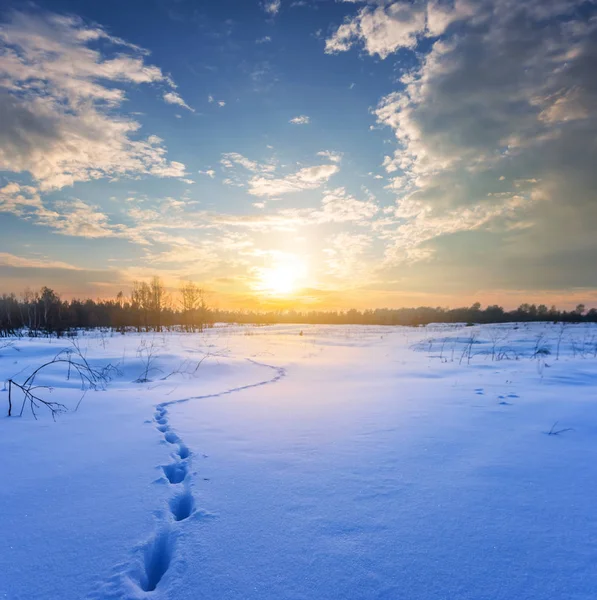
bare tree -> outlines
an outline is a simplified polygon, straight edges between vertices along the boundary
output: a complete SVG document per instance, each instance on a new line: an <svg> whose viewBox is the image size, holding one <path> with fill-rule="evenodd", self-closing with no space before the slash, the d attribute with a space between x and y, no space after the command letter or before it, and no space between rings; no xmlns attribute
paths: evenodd
<svg viewBox="0 0 597 600"><path fill-rule="evenodd" d="M155 361L157 358L160 346L153 337L151 340L142 340L137 350L137 356L143 360L143 372L135 381L135 383L145 383L150 382L149 375L152 371L159 370L154 365Z"/></svg>
<svg viewBox="0 0 597 600"><path fill-rule="evenodd" d="M562 322L561 321L559 329L556 346L556 360L559 360L561 343L562 341L566 325L566 323Z"/></svg>
<svg viewBox="0 0 597 600"><path fill-rule="evenodd" d="M501 353L498 345L503 342L508 338L509 334L509 330L499 327L494 327L489 330L489 336L491 343L491 360L493 361L497 360Z"/></svg>
<svg viewBox="0 0 597 600"><path fill-rule="evenodd" d="M462 363L465 357L467 360L467 364L470 364L471 357L473 356L473 351L472 353L473 346L476 342L477 336L477 332L472 333L466 341L463 351L460 358L459 364L463 364Z"/></svg>
<svg viewBox="0 0 597 600"><path fill-rule="evenodd" d="M163 282L158 276L154 276L151 281L150 286L150 307L155 331L162 331L162 324L161 320L162 312L166 305L167 300L165 288Z"/></svg>
<svg viewBox="0 0 597 600"><path fill-rule="evenodd" d="M19 414L21 417L28 404L35 419L37 419L37 410L44 406L49 410L54 420L57 415L68 410L63 403L48 400L43 396L44 392L52 392L52 387L38 383L37 380L41 373L50 366L63 365L67 367L67 381L72 373L76 373L81 382L81 389L83 393L76 408L78 408L82 399L89 390L103 389L110 380L113 374L119 370L110 364L102 368L98 368L91 366L83 355L78 345L73 342L73 347L62 350L51 359L38 367L20 383L13 378L8 380L8 416L12 417L13 399L13 389L21 391L23 398Z"/></svg>
<svg viewBox="0 0 597 600"><path fill-rule="evenodd" d="M203 331L205 325L207 310L205 299L204 291L191 281L187 281L182 283L180 290L183 315L183 326L186 331Z"/></svg>

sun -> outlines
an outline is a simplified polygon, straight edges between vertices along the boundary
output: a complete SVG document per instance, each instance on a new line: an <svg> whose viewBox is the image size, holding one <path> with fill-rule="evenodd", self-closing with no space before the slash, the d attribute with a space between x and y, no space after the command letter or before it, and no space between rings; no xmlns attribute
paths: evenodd
<svg viewBox="0 0 597 600"><path fill-rule="evenodd" d="M265 295L278 296L288 296L297 292L304 283L307 270L305 263L297 257L285 257L282 259L277 260L275 264L269 267L259 267L255 269L256 275L255 290Z"/></svg>

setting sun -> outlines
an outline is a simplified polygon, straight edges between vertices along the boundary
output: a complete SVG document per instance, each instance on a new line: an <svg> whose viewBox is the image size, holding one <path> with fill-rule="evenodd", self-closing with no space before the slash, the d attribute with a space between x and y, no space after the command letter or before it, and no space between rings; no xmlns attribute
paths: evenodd
<svg viewBox="0 0 597 600"><path fill-rule="evenodd" d="M287 296L297 292L299 288L303 285L307 271L305 263L296 257L285 257L279 260L271 267L256 268L256 275L255 290L263 294L275 296Z"/></svg>

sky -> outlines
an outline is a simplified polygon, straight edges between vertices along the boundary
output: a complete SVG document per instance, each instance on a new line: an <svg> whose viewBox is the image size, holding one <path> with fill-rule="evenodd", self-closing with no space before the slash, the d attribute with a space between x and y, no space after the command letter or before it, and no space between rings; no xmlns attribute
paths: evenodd
<svg viewBox="0 0 597 600"><path fill-rule="evenodd" d="M568 307L597 300L597 1L574 0L142 0L87 2L60 0L35 2L3 1L0 14L0 292L18 292L47 284L65 297L109 298L156 274L173 290L188 279L208 291L210 305L222 308L294 308L333 309L424 305L461 306L477 301L509 307L532 301Z"/></svg>

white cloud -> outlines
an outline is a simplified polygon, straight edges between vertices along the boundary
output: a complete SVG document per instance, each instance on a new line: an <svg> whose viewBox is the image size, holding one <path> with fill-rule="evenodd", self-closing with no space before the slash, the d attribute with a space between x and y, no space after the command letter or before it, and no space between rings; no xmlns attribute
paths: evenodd
<svg viewBox="0 0 597 600"><path fill-rule="evenodd" d="M220 107L224 107L226 104L226 102L221 100L220 101L216 101L215 97L213 95L209 95L208 98L208 103L215 103Z"/></svg>
<svg viewBox="0 0 597 600"><path fill-rule="evenodd" d="M166 92L163 96L164 101L170 104L178 105L185 108L190 111L194 113L194 109L189 106L182 98L180 95L175 92Z"/></svg>
<svg viewBox="0 0 597 600"><path fill-rule="evenodd" d="M49 205L42 200L38 189L32 186L25 186L12 182L0 189L0 212L11 213L35 224L47 227L59 234L87 238L115 237L126 238L145 245L147 241L139 231L122 224L111 223L108 216L97 208L78 199L59 200Z"/></svg>
<svg viewBox="0 0 597 600"><path fill-rule="evenodd" d="M118 230L110 226L108 216L92 206L78 199L67 201L60 201L55 204L56 212L42 220L45 225L49 226L59 233L66 235L76 236L89 238L112 237L118 234Z"/></svg>
<svg viewBox="0 0 597 600"><path fill-rule="evenodd" d="M249 181L249 193L256 196L271 197L308 190L316 189L322 185L333 175L339 171L339 167L335 164L322 165L304 168L293 174L282 178L268 178L261 176L252 177Z"/></svg>
<svg viewBox="0 0 597 600"><path fill-rule="evenodd" d="M290 119L289 123L293 124L302 125L309 124L310 122L310 117L305 115L301 115Z"/></svg>
<svg viewBox="0 0 597 600"><path fill-rule="evenodd" d="M10 213L22 217L28 217L36 214L45 212L46 210L42 202L37 189L32 186L25 186L12 182L0 189L0 212Z"/></svg>
<svg viewBox="0 0 597 600"><path fill-rule="evenodd" d="M339 164L342 160L343 156L343 153L339 152L329 151L321 151L317 153L317 155L325 158L331 161L331 162Z"/></svg>
<svg viewBox="0 0 597 600"><path fill-rule="evenodd" d="M262 4L263 10L270 15L273 16L277 15L280 10L281 6L281 0L265 0Z"/></svg>
<svg viewBox="0 0 597 600"><path fill-rule="evenodd" d="M27 268L48 269L53 268L71 270L80 270L79 268L67 263L50 259L46 257L31 257L29 258L17 256L6 252L0 252L0 265L19 268Z"/></svg>
<svg viewBox="0 0 597 600"><path fill-rule="evenodd" d="M441 9L430 23L428 15L427 34L445 33L421 59L419 67L402 78L404 88L384 97L375 111L380 123L393 129L398 146L394 155L385 157L383 165L388 173L396 174L388 187L397 193L399 206L396 217L403 220L389 236L388 261L429 259L439 244L445 252L453 235L460 232L485 232L484 240L502 239L497 257L503 256L505 247L515 247L526 260L530 255L549 272L569 276L565 261L554 260L555 252L575 258L580 274L597 255L594 230L597 224L595 163L597 156L593 142L597 133L597 95L591 65L597 53L595 39L596 21L579 19L574 12L581 4L580 0L544 3L538 0L525 1L515 12L506 0L485 0L476 4L456 3L453 9ZM462 22L457 34L449 35L449 25L473 10L475 14ZM549 250L541 240L550 239Z"/></svg>
<svg viewBox="0 0 597 600"><path fill-rule="evenodd" d="M209 169L207 170L198 170L199 174L205 175L213 179L214 177L215 179L215 172L213 169Z"/></svg>
<svg viewBox="0 0 597 600"><path fill-rule="evenodd" d="M342 232L332 236L328 240L328 246L322 251L326 257L325 262L327 269L327 274L339 279L345 280L349 280L353 283L357 280L359 285L363 285L370 275L372 270L370 266L366 261L362 259L363 255L371 245L372 240L371 236L364 234L354 234L347 232Z"/></svg>
<svg viewBox="0 0 597 600"><path fill-rule="evenodd" d="M472 231L487 227L497 219L506 219L510 217L515 221L519 219L521 210L530 208L530 204L521 196L508 197L501 203L497 205L477 205L465 208L452 210L439 215L434 215L422 204L405 201L403 205L397 208L395 215L403 221L394 231L382 235L389 243L385 252L386 263L394 264L429 259L434 255L434 249L421 247L424 243L441 236L466 231Z"/></svg>
<svg viewBox="0 0 597 600"><path fill-rule="evenodd" d="M220 162L225 169L232 169L236 165L240 166L249 171L255 173L273 173L276 168L274 164L268 163L259 163L248 158L236 152L224 153Z"/></svg>
<svg viewBox="0 0 597 600"><path fill-rule="evenodd" d="M338 188L329 192L323 197L321 210L313 212L311 217L320 222L335 222L337 223L355 221L364 223L376 215L379 209L373 200L363 201L358 200L346 192L345 188Z"/></svg>
<svg viewBox="0 0 597 600"><path fill-rule="evenodd" d="M368 53L372 55L377 54L383 59L400 48L414 48L419 38L425 36L440 36L453 22L470 17L474 11L473 0L455 0L451 5L438 0L420 1L409 3L402 0L394 1L390 0L382 1L371 0L363 2L352 2L368 4L354 16L341 25L331 37L326 40L325 52L332 53L347 51L356 43L362 43Z"/></svg>
<svg viewBox="0 0 597 600"><path fill-rule="evenodd" d="M345 51L358 41L362 41L369 54L378 54L383 59L400 47L412 48L416 44L417 36L425 31L426 23L426 16L425 7L420 2L409 4L399 1L388 5L368 6L361 9L355 17L339 27L333 36L326 40L326 53L333 53Z"/></svg>
<svg viewBox="0 0 597 600"><path fill-rule="evenodd" d="M179 176L185 172L181 163L170 163L165 157L166 151L160 144L138 138L139 123L129 118L115 115L114 110L125 98L125 93L117 84L160 83L169 87L173 83L156 67L145 63L143 52L135 46L110 36L97 26L89 26L79 19L48 14L32 16L16 12L0 30L0 81L5 91L0 94L0 110L4 116L0 123L0 170L15 172L28 172L37 180L42 191L92 179L130 175L151 174L164 177ZM89 47L90 43L100 38L117 47L118 53L111 57Z"/></svg>

